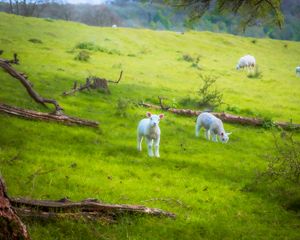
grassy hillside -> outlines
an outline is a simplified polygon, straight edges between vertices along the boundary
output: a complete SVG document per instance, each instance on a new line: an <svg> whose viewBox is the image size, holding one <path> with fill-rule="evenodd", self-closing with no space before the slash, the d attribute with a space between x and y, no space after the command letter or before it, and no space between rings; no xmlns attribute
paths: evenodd
<svg viewBox="0 0 300 240"><path fill-rule="evenodd" d="M0 115L0 170L6 181L10 195L44 199L58 199L66 196L74 200L92 197L112 203L144 204L175 212L178 216L176 220L146 217L122 217L118 224L110 225L92 222L84 223L63 220L46 224L26 221L33 239L300 239L299 218L295 213L287 211L282 207L281 200L267 186L250 191L242 191L255 180L256 171L266 169L265 155L273 152L273 134L279 134L278 130L269 130L225 124L225 130L234 132L228 144L213 143L205 140L203 136L199 139L194 138L194 119L176 116L166 113L166 117L161 123L162 134L160 159L148 158L145 149L141 154L136 151L136 128L138 121L144 117L147 110L139 107L135 104L141 100L156 101L158 95L167 96L177 102L188 96L194 98L201 83L199 73L218 77L218 88L222 90L225 104L218 110L225 110L229 106L244 114L255 115L280 120L300 122L300 82L293 71L299 62L300 43L237 37L229 35L204 32L189 32L183 35L172 32L158 32L149 30L98 28L68 22L19 17L0 13L0 48L5 51L4 57L9 58L16 51L22 61L17 70L26 72L35 89L43 96L56 98L64 108L66 114L100 121L100 130L64 126L59 124L29 121ZM50 111L32 101L18 82L0 71L1 85L0 102L41 111ZM62 92L72 87L74 79L81 82L90 74L116 80L122 68L124 72L124 78L118 86L110 85L112 95L105 95L96 91L79 93L74 96L62 97ZM247 72L234 70L237 60L247 53L254 54L263 76L258 79L247 78ZM81 62L74 59L80 50L75 48L76 44L93 41L95 47L88 62ZM201 70L191 67L191 63L181 60L184 54L200 57ZM170 200L160 202L157 198ZM34 174L50 171L45 174Z"/></svg>

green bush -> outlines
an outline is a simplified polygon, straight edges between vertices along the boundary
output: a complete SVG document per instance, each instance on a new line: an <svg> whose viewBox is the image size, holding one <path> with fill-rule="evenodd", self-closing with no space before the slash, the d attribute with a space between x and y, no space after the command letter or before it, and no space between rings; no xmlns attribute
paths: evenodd
<svg viewBox="0 0 300 240"><path fill-rule="evenodd" d="M127 117L128 115L128 110L131 106L131 103L129 99L125 98L119 98L117 102L116 109L116 115L122 117Z"/></svg>
<svg viewBox="0 0 300 240"><path fill-rule="evenodd" d="M92 42L79 42L75 47L75 49L87 50L92 51L97 51L113 55L113 54L117 55L121 55L120 51L115 49L108 49L104 47L99 46L95 44Z"/></svg>
<svg viewBox="0 0 300 240"><path fill-rule="evenodd" d="M91 42L80 42L82 43L78 43L75 47L77 49L87 50L94 51L98 51L99 47L93 43Z"/></svg>
<svg viewBox="0 0 300 240"><path fill-rule="evenodd" d="M263 120L263 125L262 126L263 128L268 129L273 128L275 125L271 118L267 117L266 116Z"/></svg>
<svg viewBox="0 0 300 240"><path fill-rule="evenodd" d="M274 134L274 140L275 154L267 157L268 165L267 169L265 173L270 179L275 180L280 180L287 181L293 183L300 184L300 142L294 139L293 133L289 133L282 131L279 139Z"/></svg>
<svg viewBox="0 0 300 240"><path fill-rule="evenodd" d="M194 58L190 55L188 54L184 54L182 57L183 60L189 62L194 62Z"/></svg>
<svg viewBox="0 0 300 240"><path fill-rule="evenodd" d="M89 52L85 51L81 51L75 56L75 60L87 62L90 58L90 56Z"/></svg>
<svg viewBox="0 0 300 240"><path fill-rule="evenodd" d="M211 76L198 75L202 78L203 84L198 91L198 94L200 98L198 101L198 106L201 107L209 107L214 108L220 106L222 103L223 95L220 91L215 88L216 78Z"/></svg>
<svg viewBox="0 0 300 240"><path fill-rule="evenodd" d="M191 64L192 62L191 67L196 68L200 70L201 69L200 65L199 67L200 55L196 55L198 56L194 57L189 54L183 54L181 59L187 62L191 62Z"/></svg>

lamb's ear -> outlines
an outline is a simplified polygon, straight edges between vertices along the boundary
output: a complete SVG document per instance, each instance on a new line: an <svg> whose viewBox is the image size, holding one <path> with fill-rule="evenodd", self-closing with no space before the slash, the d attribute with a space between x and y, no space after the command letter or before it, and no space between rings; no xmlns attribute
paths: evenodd
<svg viewBox="0 0 300 240"><path fill-rule="evenodd" d="M164 118L164 114L159 114L159 118L162 119Z"/></svg>
<svg viewBox="0 0 300 240"><path fill-rule="evenodd" d="M228 134L227 132L227 136L231 135L232 133L233 132L229 132Z"/></svg>
<svg viewBox="0 0 300 240"><path fill-rule="evenodd" d="M147 112L146 115L149 119L152 115L150 112Z"/></svg>
<svg viewBox="0 0 300 240"><path fill-rule="evenodd" d="M224 136L224 133L222 131L221 136Z"/></svg>

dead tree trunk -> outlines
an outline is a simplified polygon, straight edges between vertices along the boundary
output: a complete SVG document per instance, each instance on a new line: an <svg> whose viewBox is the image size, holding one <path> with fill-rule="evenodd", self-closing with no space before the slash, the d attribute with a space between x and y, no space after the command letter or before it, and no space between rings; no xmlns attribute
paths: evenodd
<svg viewBox="0 0 300 240"><path fill-rule="evenodd" d="M70 91L66 91L61 95L65 96L73 94L76 92L85 90L86 88L87 90L94 89L98 89L103 91L104 92L109 94L110 92L108 85L108 83L112 83L117 84L121 81L123 73L121 70L119 78L117 81L109 80L108 80L104 78L100 78L95 76L91 76L86 79L86 83L77 87L77 82L75 81L73 85L73 87Z"/></svg>
<svg viewBox="0 0 300 240"><path fill-rule="evenodd" d="M57 201L45 200L32 200L20 198L9 198L7 194L5 184L2 178L0 176L0 240L18 240L20 239L29 240L30 238L25 225L21 221L17 214L21 217L27 218L47 220L53 218L57 219L61 218L82 219L82 217L89 219L103 219L109 222L115 222L116 218L117 217L124 214L145 214L155 216L159 216L175 218L176 214L159 209L136 205L127 205L102 203L94 199L87 199L80 202L73 202L65 198Z"/></svg>
<svg viewBox="0 0 300 240"><path fill-rule="evenodd" d="M15 107L0 103L0 112L19 117L35 120L50 121L54 121L62 123L68 125L80 125L97 128L99 124L98 122L94 121L86 120L65 115L59 115L46 113L23 109Z"/></svg>
<svg viewBox="0 0 300 240"><path fill-rule="evenodd" d="M36 102L46 106L47 102L49 104L53 104L55 107L55 113L57 114L61 114L63 109L60 106L56 100L44 98L39 95L33 88L32 85L27 78L25 74L20 73L11 66L11 64L18 64L19 61L16 54L14 54L14 59L12 60L0 59L0 67L4 69L8 74L17 79L21 82L21 83L26 89L28 93Z"/></svg>
<svg viewBox="0 0 300 240"><path fill-rule="evenodd" d="M211 113L225 122L243 124L241 125L259 126L263 126L264 124L264 120L259 118L255 118L238 116L226 113L213 112ZM147 103L142 103L139 105L141 105L148 108L157 109L162 109L170 112L175 114L189 116L198 116L202 111L193 110L189 109L185 109L167 108ZM276 126L280 127L287 130L300 129L300 124L295 124L287 122L274 122L273 124Z"/></svg>
<svg viewBox="0 0 300 240"><path fill-rule="evenodd" d="M174 218L175 214L158 209L137 205L130 205L110 204L102 203L94 199L87 199L80 202L73 202L67 199L63 199L58 201L40 200L16 199L11 199L11 203L14 208L18 209L18 212L20 212L21 216L34 217L54 217L59 216L63 214L68 214L65 216L76 216L99 217L108 217L113 219L119 215L124 214L144 214L156 216L164 216Z"/></svg>
<svg viewBox="0 0 300 240"><path fill-rule="evenodd" d="M28 232L25 225L24 225L20 219L16 214L11 205L10 200L7 195L6 191L5 184L2 178L0 176L0 239L3 240L17 240L21 239L28 240L30 239Z"/></svg>

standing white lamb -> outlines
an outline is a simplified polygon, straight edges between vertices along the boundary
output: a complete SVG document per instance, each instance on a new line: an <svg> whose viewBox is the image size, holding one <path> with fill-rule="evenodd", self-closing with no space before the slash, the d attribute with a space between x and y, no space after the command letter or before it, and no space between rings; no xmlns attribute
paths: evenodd
<svg viewBox="0 0 300 240"><path fill-rule="evenodd" d="M145 137L147 142L148 150L148 154L151 158L154 154L155 157L160 157L159 152L160 135L161 133L159 126L159 124L160 120L164 118L164 114L154 115L153 115L149 112L147 112L147 117L149 118L142 119L139 123L137 130L137 147L138 151L142 151L142 143L143 137ZM154 141L154 145L155 151L153 155L153 148L152 150L153 143Z"/></svg>
<svg viewBox="0 0 300 240"><path fill-rule="evenodd" d="M204 127L206 131L205 135L208 141L209 139L210 141L210 136L212 133L212 140L217 143L217 135L223 143L227 143L229 139L229 135L232 133L226 133L224 129L223 124L221 120L210 113L206 112L204 112L199 115L197 119L196 126L196 137L200 136L199 135L199 132L202 126Z"/></svg>
<svg viewBox="0 0 300 240"><path fill-rule="evenodd" d="M296 76L300 76L300 66L297 66L296 69Z"/></svg>
<svg viewBox="0 0 300 240"><path fill-rule="evenodd" d="M237 71L238 70L242 68L254 68L256 64L256 61L254 57L250 55L246 55L246 56L241 57L236 67Z"/></svg>

